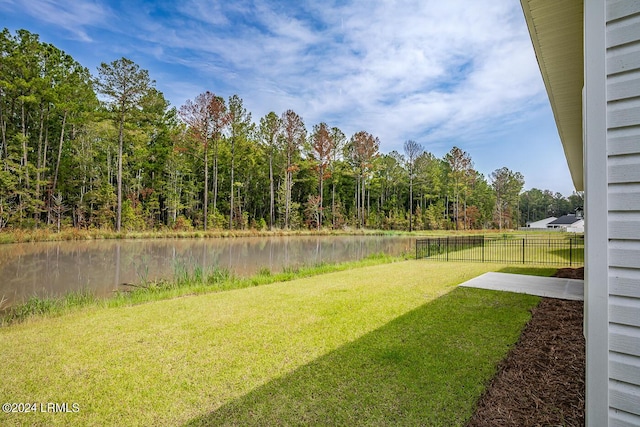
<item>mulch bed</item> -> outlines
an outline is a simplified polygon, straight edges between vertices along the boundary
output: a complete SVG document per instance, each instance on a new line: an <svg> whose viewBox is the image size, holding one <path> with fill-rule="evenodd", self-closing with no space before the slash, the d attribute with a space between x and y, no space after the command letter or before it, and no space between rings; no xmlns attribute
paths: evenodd
<svg viewBox="0 0 640 427"><path fill-rule="evenodd" d="M476 412L468 423L466 427L496 426L584 426L585 386L585 342L583 334L583 302L544 298L532 312L532 317L522 333L520 340L498 367L498 372L479 402ZM583 269L561 269L556 273L556 277L583 278Z"/></svg>

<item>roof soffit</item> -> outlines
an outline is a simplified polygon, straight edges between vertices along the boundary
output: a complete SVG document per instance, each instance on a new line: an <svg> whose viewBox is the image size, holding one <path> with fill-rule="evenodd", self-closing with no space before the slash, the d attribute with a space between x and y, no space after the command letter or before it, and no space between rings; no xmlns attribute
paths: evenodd
<svg viewBox="0 0 640 427"><path fill-rule="evenodd" d="M549 99L574 185L577 190L583 190L582 93L584 71L583 60L583 0L521 0L523 10L537 59Z"/></svg>

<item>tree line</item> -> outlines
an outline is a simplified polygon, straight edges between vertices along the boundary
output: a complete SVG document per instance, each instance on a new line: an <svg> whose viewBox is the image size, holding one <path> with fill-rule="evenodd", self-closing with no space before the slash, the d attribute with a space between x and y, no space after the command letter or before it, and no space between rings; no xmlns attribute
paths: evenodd
<svg viewBox="0 0 640 427"><path fill-rule="evenodd" d="M404 142L403 152L380 153L380 139L364 130L347 137L339 128L323 122L308 126L296 111L271 112L255 121L239 96L223 97L207 90L178 108L170 106L147 72L126 57L99 66L95 76L69 55L24 29L13 35L5 28L0 36L0 228L68 227L137 230L165 228L182 229L276 229L365 227L383 229L452 229L511 228L551 215L558 216L582 205L581 195L575 194L567 199L560 194L535 189L522 193L524 176L505 167L496 170L487 177L475 170L470 154L454 146L442 159L426 151L422 145L412 140Z"/></svg>

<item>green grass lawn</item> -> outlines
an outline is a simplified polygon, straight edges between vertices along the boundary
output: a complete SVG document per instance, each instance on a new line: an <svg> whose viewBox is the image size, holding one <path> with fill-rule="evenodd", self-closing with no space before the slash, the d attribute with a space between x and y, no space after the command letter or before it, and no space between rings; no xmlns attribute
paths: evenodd
<svg viewBox="0 0 640 427"><path fill-rule="evenodd" d="M473 412L474 404L531 314L529 310L539 302L537 297L454 287L459 283L487 271L501 269L498 265L406 261L343 271L281 283L122 307L88 307L57 317L33 319L0 329L0 402L67 403L72 413L0 413L0 425L309 425L461 425Z"/></svg>

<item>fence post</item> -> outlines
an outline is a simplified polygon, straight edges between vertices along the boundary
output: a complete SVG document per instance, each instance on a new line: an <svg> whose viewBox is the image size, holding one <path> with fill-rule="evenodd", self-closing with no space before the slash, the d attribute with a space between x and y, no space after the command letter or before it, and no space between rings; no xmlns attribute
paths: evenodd
<svg viewBox="0 0 640 427"><path fill-rule="evenodd" d="M446 261L450 260L449 259L449 237L447 237L446 240Z"/></svg>
<svg viewBox="0 0 640 427"><path fill-rule="evenodd" d="M523 238L522 241L522 263L525 264L525 238Z"/></svg>
<svg viewBox="0 0 640 427"><path fill-rule="evenodd" d="M485 248L485 236L482 236L482 261L484 264L485 256L484 250Z"/></svg>
<svg viewBox="0 0 640 427"><path fill-rule="evenodd" d="M574 239L570 238L569 240L570 244L569 250L570 260L570 266L572 266L572 240Z"/></svg>

